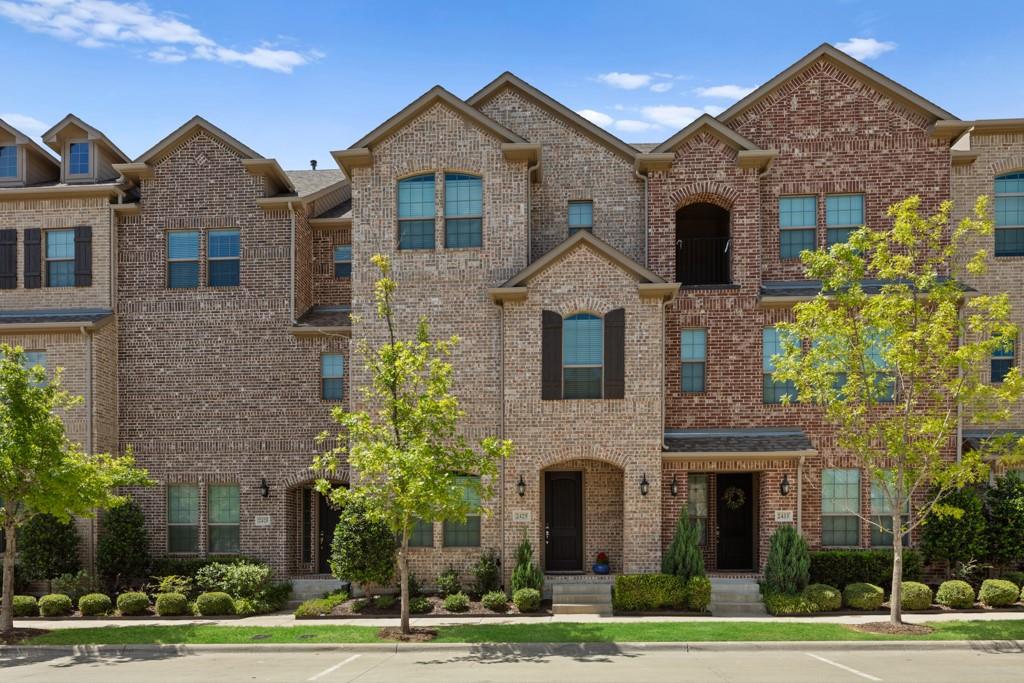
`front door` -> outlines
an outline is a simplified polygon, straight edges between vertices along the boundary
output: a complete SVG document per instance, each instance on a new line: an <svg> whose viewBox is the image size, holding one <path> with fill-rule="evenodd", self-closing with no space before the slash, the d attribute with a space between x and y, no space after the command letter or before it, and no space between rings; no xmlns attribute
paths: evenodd
<svg viewBox="0 0 1024 683"><path fill-rule="evenodd" d="M545 472L545 567L547 571L556 572L583 571L582 517L582 472Z"/></svg>
<svg viewBox="0 0 1024 683"><path fill-rule="evenodd" d="M753 571L754 512L753 495L753 476L750 472L740 474L720 474L716 476L717 499L716 511L718 532L717 543L717 569Z"/></svg>
<svg viewBox="0 0 1024 683"><path fill-rule="evenodd" d="M325 574L331 573L329 562L334 532L340 520L340 510L331 503L327 497L317 494L319 502L318 515L318 572Z"/></svg>

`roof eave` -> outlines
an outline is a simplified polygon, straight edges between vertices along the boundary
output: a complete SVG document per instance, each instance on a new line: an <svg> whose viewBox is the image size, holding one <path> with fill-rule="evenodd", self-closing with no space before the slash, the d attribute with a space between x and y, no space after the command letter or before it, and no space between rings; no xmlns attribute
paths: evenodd
<svg viewBox="0 0 1024 683"><path fill-rule="evenodd" d="M259 158L254 159L243 159L242 163L247 172L253 175L262 176L270 180L275 185L278 192L295 192L295 186L279 164L275 159Z"/></svg>

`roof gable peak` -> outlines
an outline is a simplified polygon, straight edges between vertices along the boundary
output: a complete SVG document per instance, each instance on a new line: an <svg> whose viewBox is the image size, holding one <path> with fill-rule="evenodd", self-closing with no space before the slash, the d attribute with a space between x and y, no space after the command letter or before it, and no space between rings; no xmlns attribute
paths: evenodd
<svg viewBox="0 0 1024 683"><path fill-rule="evenodd" d="M760 150L756 144L728 127L710 115L705 113L700 116L667 140L656 147L651 153L664 153L674 151L688 139L699 132L707 130L726 143L740 151L747 151Z"/></svg>
<svg viewBox="0 0 1024 683"><path fill-rule="evenodd" d="M262 156L220 128L211 123L199 115L195 115L179 127L166 136L137 158L135 163L151 163L159 159L162 154L185 140L197 131L202 131L217 139L227 146L244 159L264 159Z"/></svg>

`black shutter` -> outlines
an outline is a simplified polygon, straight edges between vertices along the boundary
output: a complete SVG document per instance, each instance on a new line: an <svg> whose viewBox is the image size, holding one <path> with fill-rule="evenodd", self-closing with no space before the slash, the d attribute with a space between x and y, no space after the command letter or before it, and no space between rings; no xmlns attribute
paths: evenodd
<svg viewBox="0 0 1024 683"><path fill-rule="evenodd" d="M562 316L556 312L544 310L542 316L543 325L542 342L542 400L560 400L562 396Z"/></svg>
<svg viewBox="0 0 1024 683"><path fill-rule="evenodd" d="M92 286L92 235L90 226L77 226L75 230L75 287L82 287Z"/></svg>
<svg viewBox="0 0 1024 683"><path fill-rule="evenodd" d="M604 399L624 399L625 324L625 311L622 307L611 311L604 316Z"/></svg>
<svg viewBox="0 0 1024 683"><path fill-rule="evenodd" d="M24 287L29 288L40 288L42 283L41 273L42 263L41 238L41 229L37 228L25 229L24 242Z"/></svg>
<svg viewBox="0 0 1024 683"><path fill-rule="evenodd" d="M13 229L0 230L0 289L15 289L17 285L17 231Z"/></svg>

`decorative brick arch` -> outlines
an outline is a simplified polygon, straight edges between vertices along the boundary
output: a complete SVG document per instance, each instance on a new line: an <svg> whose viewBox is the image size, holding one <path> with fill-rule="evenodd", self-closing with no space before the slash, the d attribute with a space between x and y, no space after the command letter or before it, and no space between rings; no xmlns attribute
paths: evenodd
<svg viewBox="0 0 1024 683"><path fill-rule="evenodd" d="M991 165L992 177L1014 172L1024 171L1024 156L1012 156L997 161Z"/></svg>
<svg viewBox="0 0 1024 683"><path fill-rule="evenodd" d="M738 192L730 186L711 180L688 184L672 192L670 199L675 211L690 205L698 203L709 203L730 211L739 198Z"/></svg>
<svg viewBox="0 0 1024 683"><path fill-rule="evenodd" d="M294 472L282 482L279 485L288 490L314 483L318 480L325 479L333 483L347 485L350 483L350 473L348 465L341 465L333 473L326 470L315 470L305 469ZM268 482L273 486L275 482Z"/></svg>
<svg viewBox="0 0 1024 683"><path fill-rule="evenodd" d="M627 462L626 456L610 455L603 451L599 451L600 446L596 444L592 447L588 446L578 447L571 452L561 452L550 454L540 458L536 463L537 471L542 472L564 462L586 460L601 462L615 467L625 473Z"/></svg>

